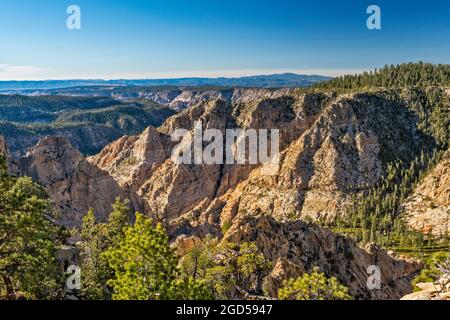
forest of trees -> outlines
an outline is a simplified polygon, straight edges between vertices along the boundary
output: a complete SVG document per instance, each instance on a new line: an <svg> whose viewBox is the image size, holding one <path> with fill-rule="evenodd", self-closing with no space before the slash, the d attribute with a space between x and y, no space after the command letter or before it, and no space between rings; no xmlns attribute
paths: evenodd
<svg viewBox="0 0 450 320"><path fill-rule="evenodd" d="M10 143L10 151L15 154L24 153L29 148L36 144L37 140L46 136L65 136L69 138L70 142L84 154L91 155L99 151L107 144L125 135L132 135L140 133L149 126L158 126L176 112L171 109L143 99L138 99L126 103L107 97L37 96L7 95L0 95L0 135L6 138Z"/></svg>
<svg viewBox="0 0 450 320"><path fill-rule="evenodd" d="M337 90L341 89L352 90L360 90L372 88L404 88L410 86L420 86L439 85L446 86L450 85L450 65L446 64L433 64L421 62L417 63L411 63L396 65L386 65L384 68L356 75L347 75L335 78L329 81L319 83L314 86L316 88Z"/></svg>
<svg viewBox="0 0 450 320"><path fill-rule="evenodd" d="M368 191L355 196L346 214L338 218L332 223L332 227L335 232L342 233L353 238L358 242L369 243L375 243L385 248L406 252L416 252L450 250L450 234L443 234L439 237L439 241L430 234L411 230L407 227L400 214L400 206L412 192L415 186L425 175L427 171L435 166L443 158L444 150L439 151L435 150L429 155L423 153L408 164L400 161L388 164L385 177L374 187Z"/></svg>
<svg viewBox="0 0 450 320"><path fill-rule="evenodd" d="M329 85L344 88L361 88L360 84L375 85L381 82L394 86L403 86L413 85L410 79L415 79L420 86L398 89L381 90L376 93L389 101L394 105L398 104L411 112L417 118L415 122L421 141L410 145L407 152L403 151L401 156L392 151L382 156L389 148L381 150L382 158L385 162L384 175L377 185L356 195L346 214L335 221L331 225L334 231L344 234L364 243L373 242L386 248L406 252L428 253L443 250L450 250L450 238L448 234L443 234L437 240L430 234L412 231L405 224L401 215L400 205L411 195L415 187L425 176L442 158L450 145L450 99L442 87L434 85L449 83L450 71L449 65L434 65L419 63L387 67L372 75L351 76L329 81ZM387 139L388 143L400 143Z"/></svg>
<svg viewBox="0 0 450 320"><path fill-rule="evenodd" d="M113 210L107 223L96 223L93 210L85 216L80 232L80 242L76 245L80 248L80 253L83 287L75 294L82 299L147 300L200 300L263 297L268 295L265 286L265 280L272 269L272 263L265 258L254 243L230 243L208 236L197 242L181 256L169 244L169 239L163 227L137 212L134 224L130 223L127 204L117 199L113 206ZM279 294L280 299L298 299L307 298L315 300L337 300L350 299L347 288L342 285L334 278L328 278L316 269L310 274L304 274L301 278L285 280Z"/></svg>

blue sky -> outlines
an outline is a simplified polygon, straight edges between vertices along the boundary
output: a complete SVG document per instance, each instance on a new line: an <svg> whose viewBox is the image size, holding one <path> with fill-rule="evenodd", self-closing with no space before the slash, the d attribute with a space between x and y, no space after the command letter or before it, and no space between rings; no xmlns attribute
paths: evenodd
<svg viewBox="0 0 450 320"><path fill-rule="evenodd" d="M422 60L437 63L450 63L450 0L411 1L401 0L295 0L109 0L1 0L0 17L0 79L137 78L167 78L189 76L235 76L281 72L314 73L333 75L371 69L388 64ZM368 30L366 8L373 3L379 5L382 13L382 30ZM66 29L67 7L74 4L81 8L81 30Z"/></svg>

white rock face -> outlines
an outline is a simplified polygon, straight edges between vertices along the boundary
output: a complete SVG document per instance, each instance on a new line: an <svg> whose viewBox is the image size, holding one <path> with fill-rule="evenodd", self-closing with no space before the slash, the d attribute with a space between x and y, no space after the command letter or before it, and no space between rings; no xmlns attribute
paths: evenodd
<svg viewBox="0 0 450 320"><path fill-rule="evenodd" d="M306 95L296 90L234 89L231 96L224 97L222 91L204 92L199 97L191 91L182 93L183 99L197 102L206 97L220 98L197 104L171 117L159 128L149 128L139 136L122 138L106 147L101 153L89 159L92 164L110 173L121 186L129 187L145 199L152 212L169 219L202 215L199 224L206 220L229 221L241 211L251 214L266 212L279 218L298 217L311 217L315 219L330 219L343 212L352 193L368 188L378 182L383 172L380 150L401 154L404 147L400 139L416 140L416 132L411 123L399 123L408 120L406 115L394 116L402 110L394 111L387 101L372 95L356 94L337 97L332 94L321 93ZM276 176L266 176L266 166L250 165L181 165L171 162L170 156L174 143L170 141L170 134L176 129L192 130L196 121L201 121L204 128L214 128L223 131L230 128L280 129L280 170ZM379 127L391 129L387 133Z"/></svg>
<svg viewBox="0 0 450 320"><path fill-rule="evenodd" d="M311 271L314 266L319 266L329 276L335 276L350 289L352 295L362 299L398 299L412 291L410 282L420 267L420 263L394 258L377 247L360 248L353 242L313 224L306 224L298 219L331 219L337 215L343 214L352 194L371 187L379 181L383 173L382 150L394 156L405 152L406 141L415 141L417 132L407 114L376 95L359 94L340 96L329 94L302 94L295 90L235 89L231 96L198 103L192 92L181 95L179 101L196 101L194 105L169 118L160 128L149 128L139 136L123 138L111 144L100 153L89 159L90 163L110 173L120 185L129 187L145 200L151 214L155 214L166 223L170 235L175 239L173 246L184 252L200 238L210 234L231 242L255 241L261 251L275 266L270 279L270 292L273 297L284 278ZM280 168L276 175L266 175L266 165L180 165L169 160L173 144L169 138L172 131L180 128L192 130L196 121L201 121L204 128L214 128L223 132L226 128L280 129ZM382 271L383 290L367 290L367 266L378 264ZM228 232L223 227L230 225Z"/></svg>
<svg viewBox="0 0 450 320"><path fill-rule="evenodd" d="M133 192L121 187L110 175L87 162L76 149L71 146L66 138L48 137L39 142L34 148L30 149L26 156L20 159L20 174L29 176L35 181L45 187L55 205L56 209L60 211L61 215L59 223L69 228L80 226L82 219L89 209L93 209L99 221L106 221L109 214L112 210L111 205L118 196L121 200L129 199L131 212L142 209L139 199Z"/></svg>
<svg viewBox="0 0 450 320"><path fill-rule="evenodd" d="M419 183L410 199L406 202L402 208L407 222L410 227L426 234L432 234L437 237L444 237L450 233L450 150L448 150L444 156L443 160L427 174L425 178Z"/></svg>

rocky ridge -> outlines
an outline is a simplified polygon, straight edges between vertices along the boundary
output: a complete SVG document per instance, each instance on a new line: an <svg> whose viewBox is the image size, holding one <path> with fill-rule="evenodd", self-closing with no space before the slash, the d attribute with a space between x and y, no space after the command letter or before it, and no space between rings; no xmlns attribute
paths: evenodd
<svg viewBox="0 0 450 320"><path fill-rule="evenodd" d="M252 89L235 89L222 96L194 98L185 96L193 105L166 120L160 128L148 127L141 135L123 137L109 145L95 156L85 159L65 139L48 137L40 142L19 160L20 174L29 176L46 187L57 207L62 213L62 225L79 226L82 218L89 208L93 207L100 221L105 220L116 196L131 199L132 211L141 210L165 223L173 243L183 243L188 247L209 233L229 242L255 241L263 254L274 263L274 269L268 279L268 291L274 296L282 281L288 277L296 277L318 265L328 276L335 276L350 289L352 296L363 299L396 299L412 291L410 281L420 267L419 263L396 258L375 247L360 248L351 240L338 236L320 226L298 220L326 220L343 213L351 195L374 185L383 174L385 161L398 158L407 153L412 144L421 144L422 138L416 128L413 115L392 101L376 94L351 94L338 96L332 93L305 94L295 89L272 90ZM170 136L175 129L183 128L192 132L195 121L200 121L204 129L213 128L223 132L231 128L280 130L280 161L275 174L268 174L271 165L187 165L173 163L170 156L175 143ZM370 264L379 266L382 273L382 288L374 291L367 288L367 268Z"/></svg>
<svg viewBox="0 0 450 320"><path fill-rule="evenodd" d="M56 208L61 214L58 223L70 228L80 226L82 219L89 209L93 209L99 222L105 221L112 210L111 205L118 196L121 200L129 199L131 212L142 210L144 206L138 197L131 191L121 187L109 174L92 165L74 148L70 144L66 138L54 137L45 137L23 157L18 160L19 175L31 177L34 181L46 188Z"/></svg>
<svg viewBox="0 0 450 320"><path fill-rule="evenodd" d="M426 175L416 188L413 194L407 202L402 206L402 211L409 226L414 229L421 231L426 234L431 234L438 237L442 237L450 234L450 150L447 150L442 161Z"/></svg>
<svg viewBox="0 0 450 320"><path fill-rule="evenodd" d="M259 101L266 98L273 99L285 95L289 95L300 90L297 89L263 89L257 88L253 89L249 88L219 89L195 89L183 88L181 89L151 90L143 90L139 91L137 96L165 106L167 106L177 111L180 111L199 104L206 103L212 100L219 100L219 99L231 104L245 103Z"/></svg>
<svg viewBox="0 0 450 320"><path fill-rule="evenodd" d="M295 90L286 89L277 91L249 89L236 90L231 103L223 100L214 100L191 107L170 118L159 128L148 128L141 136L125 137L109 145L100 153L88 159L91 163L110 173L121 186L129 187L145 199L153 213L170 220L183 217L195 224L203 224L206 220L221 224L234 218L239 211L255 213L265 212L280 218L297 217L310 217L314 219L330 219L343 212L351 194L371 187L380 179L386 159L399 157L409 152L411 141L417 144L421 141L412 117L406 110L379 96L367 94L344 95L339 97L323 93L304 95ZM179 128L192 130L195 121L201 121L204 129L213 128L223 131L229 128L280 129L280 162L278 175L266 175L267 166L249 165L181 165L171 162L170 155L175 142L170 142L170 133Z"/></svg>
<svg viewBox="0 0 450 320"><path fill-rule="evenodd" d="M272 91L270 97L259 97L257 91L247 90L239 98L231 101L213 100L195 105L170 118L159 128L149 128L139 136L123 138L111 144L96 156L89 158L91 163L110 173L120 185L129 187L143 197L149 206L151 215L156 215L166 224L170 235L178 249L184 252L208 233L227 241L236 242L254 241L266 258L273 262L274 268L267 280L268 292L274 297L283 280L289 277L296 277L318 265L328 276L335 276L350 289L352 295L360 299L397 299L412 291L410 282L420 267L419 263L393 257L375 246L360 248L354 242L311 223L302 222L297 219L309 220L332 219L335 215L343 213L351 194L372 186L378 182L384 171L385 157L396 157L406 153L409 141L421 143L412 116L399 106L375 94L357 94L337 96L330 94L300 94L293 90ZM178 165L170 160L171 147L170 133L177 128L192 129L196 120L201 120L204 128L215 128L222 131L229 128L281 129L280 167L275 175L266 174L268 165ZM379 265L382 275L382 289L369 291L366 282L368 277L367 268L371 265Z"/></svg>

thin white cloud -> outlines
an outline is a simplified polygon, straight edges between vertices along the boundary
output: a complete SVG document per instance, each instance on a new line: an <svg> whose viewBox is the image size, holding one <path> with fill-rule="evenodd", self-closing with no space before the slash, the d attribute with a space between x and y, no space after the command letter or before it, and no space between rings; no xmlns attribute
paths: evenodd
<svg viewBox="0 0 450 320"><path fill-rule="evenodd" d="M16 66L12 65L0 64L0 80L33 80L40 77L44 72L45 74L46 69L41 68L33 66Z"/></svg>

